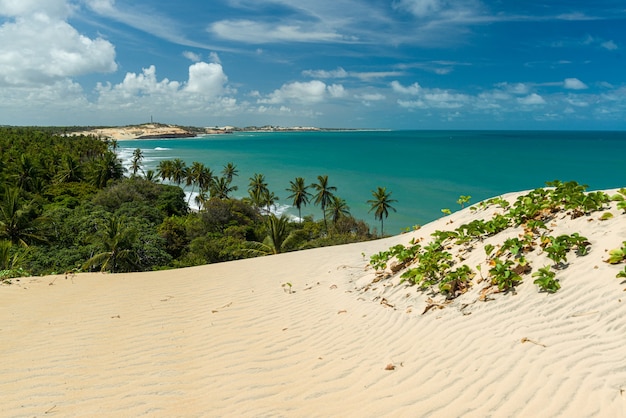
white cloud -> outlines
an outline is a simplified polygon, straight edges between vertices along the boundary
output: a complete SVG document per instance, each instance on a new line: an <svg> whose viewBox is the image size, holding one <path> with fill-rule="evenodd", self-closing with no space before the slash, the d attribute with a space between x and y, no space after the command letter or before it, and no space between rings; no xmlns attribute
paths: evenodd
<svg viewBox="0 0 626 418"><path fill-rule="evenodd" d="M520 98L517 99L518 102L523 105L542 105L546 103L544 99L539 95L535 93L530 94L530 95Z"/></svg>
<svg viewBox="0 0 626 418"><path fill-rule="evenodd" d="M410 95L416 95L420 93L421 91L421 86L416 82L411 85L407 87L403 86L402 84L395 80L391 82L391 86L393 90L394 91L398 93Z"/></svg>
<svg viewBox="0 0 626 418"><path fill-rule="evenodd" d="M313 80L309 82L294 82L286 84L269 95L267 99L259 99L258 103L275 104L282 103L290 101L310 104L320 102L325 99L327 91L327 87L325 83L318 80Z"/></svg>
<svg viewBox="0 0 626 418"><path fill-rule="evenodd" d="M42 2L41 0L0 0L0 15L12 17L18 17L31 16L40 14L59 19L63 19L69 15L71 11L71 7L68 5L66 0L47 0Z"/></svg>
<svg viewBox="0 0 626 418"><path fill-rule="evenodd" d="M397 101L399 105L400 106L404 108L421 108L423 109L429 107L421 100L413 100L407 101L409 100L399 100Z"/></svg>
<svg viewBox="0 0 626 418"><path fill-rule="evenodd" d="M64 15L63 2L55 1L35 13L33 1L20 2L3 0L0 5L7 8L2 12L16 15L14 21L7 21L0 28L0 44L2 48L0 55L0 85L31 85L52 84L59 80L96 72L112 72L117 69L114 46L109 42L100 38L92 39L82 35L73 27L60 17Z"/></svg>
<svg viewBox="0 0 626 418"><path fill-rule="evenodd" d="M336 68L338 69L327 71L329 70L303 70L302 75L307 77L327 79L330 78L355 78L364 81L370 81L374 79L392 77L396 77L404 75L404 73L399 71L389 71L367 72L359 72L353 71L349 72L340 67Z"/></svg>
<svg viewBox="0 0 626 418"><path fill-rule="evenodd" d="M183 54L183 56L193 62L200 62L202 59L200 55L193 52L188 51L184 51Z"/></svg>
<svg viewBox="0 0 626 418"><path fill-rule="evenodd" d="M603 42L601 43L601 47L608 50L617 50L618 48L617 44L612 40L608 40L610 41Z"/></svg>
<svg viewBox="0 0 626 418"><path fill-rule="evenodd" d="M145 99L165 102L169 101L174 104L185 106L185 101L194 102L208 102L217 100L226 90L227 77L221 65L214 63L199 62L191 65L189 69L189 78L186 82L172 81L166 78L158 81L155 65L142 69L142 73L127 73L123 81L117 85L105 84L98 84L97 90L100 96L100 102L117 103L123 106L132 104Z"/></svg>
<svg viewBox="0 0 626 418"><path fill-rule="evenodd" d="M504 82L505 83L498 83L496 86L503 90L504 92L515 95L527 95L529 92L529 88L526 84L522 83L514 83L512 84Z"/></svg>
<svg viewBox="0 0 626 418"><path fill-rule="evenodd" d="M419 17L425 17L434 14L438 12L445 7L445 2L441 0L399 0L394 3L395 7L408 10L413 14Z"/></svg>
<svg viewBox="0 0 626 418"><path fill-rule="evenodd" d="M301 73L305 76L315 78L346 78L350 75L343 68L339 67L337 69L329 71L325 70L305 70Z"/></svg>
<svg viewBox="0 0 626 418"><path fill-rule="evenodd" d="M327 87L328 91L332 98L342 98L346 96L346 91L343 85L337 84L333 84L328 86Z"/></svg>
<svg viewBox="0 0 626 418"><path fill-rule="evenodd" d="M348 39L333 31L321 27L317 29L309 23L295 24L273 24L249 20L223 20L212 24L209 28L210 32L224 39L255 44L282 42L299 42L303 43L314 42L351 42L355 39Z"/></svg>
<svg viewBox="0 0 626 418"><path fill-rule="evenodd" d="M589 106L589 102L582 100L573 96L566 98L567 103L568 103L573 106L580 107L587 107Z"/></svg>
<svg viewBox="0 0 626 418"><path fill-rule="evenodd" d="M359 99L367 102L376 101L381 101L386 99L386 98L383 94L377 93L363 93L365 94L356 95L355 97Z"/></svg>
<svg viewBox="0 0 626 418"><path fill-rule="evenodd" d="M189 67L189 79L185 89L187 92L198 93L208 97L215 97L220 95L224 92L224 87L228 80L220 64L200 62Z"/></svg>
<svg viewBox="0 0 626 418"><path fill-rule="evenodd" d="M484 8L483 4L478 0L397 0L393 2L393 7L397 9L406 11L419 18L431 18L436 17L450 21L464 22L468 22L477 20L479 15Z"/></svg>
<svg viewBox="0 0 626 418"><path fill-rule="evenodd" d="M216 52L210 52L209 57L209 59L212 63L221 64L221 60L219 56Z"/></svg>
<svg viewBox="0 0 626 418"><path fill-rule="evenodd" d="M564 88L574 90L581 90L586 89L589 87L584 83L576 78L566 78L563 84Z"/></svg>
<svg viewBox="0 0 626 418"><path fill-rule="evenodd" d="M429 102L430 106L438 108L457 108L461 107L471 99L468 95L455 93L450 93L449 91L434 89L431 92L424 95L424 99Z"/></svg>

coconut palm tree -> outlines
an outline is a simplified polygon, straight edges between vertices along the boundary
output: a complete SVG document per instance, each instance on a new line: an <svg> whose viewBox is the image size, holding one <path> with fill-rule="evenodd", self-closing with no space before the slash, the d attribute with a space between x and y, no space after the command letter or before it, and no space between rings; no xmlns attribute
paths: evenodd
<svg viewBox="0 0 626 418"><path fill-rule="evenodd" d="M187 180L187 167L185 162L181 158L177 158L172 161L172 165L171 180L175 182L179 187L183 180Z"/></svg>
<svg viewBox="0 0 626 418"><path fill-rule="evenodd" d="M257 208L263 207L263 199L264 195L268 192L268 187L267 183L263 174L256 173L250 179L248 191L252 202Z"/></svg>
<svg viewBox="0 0 626 418"><path fill-rule="evenodd" d="M208 188L211 182L213 174L211 170L202 163L198 162L193 162L191 167L186 171L187 176L186 179L186 186L192 185L192 189L188 199L188 204L193 194L197 184L200 190L206 191Z"/></svg>
<svg viewBox="0 0 626 418"><path fill-rule="evenodd" d="M104 155L96 160L91 167L91 175L90 175L92 184L99 188L104 188L110 180L118 180L124 177L124 169L121 162L113 152L106 152Z"/></svg>
<svg viewBox="0 0 626 418"><path fill-rule="evenodd" d="M144 178L148 181L154 183L158 183L158 179L155 171L151 169L150 169L146 171L145 174Z"/></svg>
<svg viewBox="0 0 626 418"><path fill-rule="evenodd" d="M214 197L220 199L229 199L232 192L237 190L239 188L236 186L231 186L231 182L225 177L212 178L213 180L210 189L210 193L211 197Z"/></svg>
<svg viewBox="0 0 626 418"><path fill-rule="evenodd" d="M350 216L350 209L345 200L337 196L333 196L331 201L327 207L326 206L326 211L330 217L335 225L339 219L343 216Z"/></svg>
<svg viewBox="0 0 626 418"><path fill-rule="evenodd" d="M196 204L199 209L204 209L205 205L208 201L210 197L209 196L206 192L202 191L200 191L196 197L194 198Z"/></svg>
<svg viewBox="0 0 626 418"><path fill-rule="evenodd" d="M387 192L385 187L378 187L376 191L372 191L372 196L375 198L366 202L371 205L369 212L374 211L375 219L380 219L381 223L381 236L385 235L384 234L383 229L383 219L388 217L389 211L391 208L395 213L396 209L390 204L398 201L390 198L392 192Z"/></svg>
<svg viewBox="0 0 626 418"><path fill-rule="evenodd" d="M84 269L89 269L100 266L100 271L109 271L113 273L121 271L129 271L138 268L138 257L136 251L132 248L137 239L137 233L135 228L125 226L125 219L111 216L96 233L95 238L103 251L94 255L82 265Z"/></svg>
<svg viewBox="0 0 626 418"><path fill-rule="evenodd" d="M334 186L328 186L328 175L318 175L318 183L314 183L311 185L317 192L314 196L314 201L315 205L320 205L324 218L324 222L326 230L328 230L327 226L326 213L326 208L332 200L333 196L333 192L338 189Z"/></svg>
<svg viewBox="0 0 626 418"><path fill-rule="evenodd" d="M272 205L276 210L276 203L279 199L279 197L275 195L275 193L270 191L267 189L263 192L262 199L262 205L265 206L267 214L271 214L271 209Z"/></svg>
<svg viewBox="0 0 626 418"><path fill-rule="evenodd" d="M0 204L0 239L4 239L8 240L14 244L19 244L27 248L29 242L36 241L44 241L43 226L45 219L37 216L33 202L27 203L23 202L20 198L20 190L17 188L10 188L5 190L4 196Z"/></svg>
<svg viewBox="0 0 626 418"><path fill-rule="evenodd" d="M237 176L239 171L238 170L235 165L231 162L229 162L224 168L222 172L222 174L227 178L228 182L232 182L234 176Z"/></svg>
<svg viewBox="0 0 626 418"><path fill-rule="evenodd" d="M264 242L247 242L246 245L247 249L242 251L250 256L260 256L274 254L278 254L284 252L287 243L291 236L288 226L289 226L289 219L284 215L278 217L274 214L270 214L267 218L266 227L267 225L268 234Z"/></svg>
<svg viewBox="0 0 626 418"><path fill-rule="evenodd" d="M57 173L54 180L60 183L77 182L81 181L83 179L83 175L82 168L78 160L74 158L69 154L64 154L61 161L61 166Z"/></svg>
<svg viewBox="0 0 626 418"><path fill-rule="evenodd" d="M169 180L171 179L173 171L173 162L170 160L163 160L158 163L157 168L157 172L162 181Z"/></svg>
<svg viewBox="0 0 626 418"><path fill-rule="evenodd" d="M136 176L137 172L141 170L141 161L143 158L143 153L141 149L140 148L136 148L133 152L133 157L131 162L131 166L132 176Z"/></svg>
<svg viewBox="0 0 626 418"><path fill-rule="evenodd" d="M286 190L293 193L287 197L293 199L292 202L294 206L298 209L300 222L302 222L301 208L310 202L308 201L312 195L308 191L309 186L305 185L305 180L301 177L296 177L294 181L290 181L290 187Z"/></svg>

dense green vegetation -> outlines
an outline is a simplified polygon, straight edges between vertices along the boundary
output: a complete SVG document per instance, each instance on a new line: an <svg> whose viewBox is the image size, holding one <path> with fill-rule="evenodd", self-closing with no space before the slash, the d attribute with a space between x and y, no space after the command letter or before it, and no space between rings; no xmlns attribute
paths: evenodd
<svg viewBox="0 0 626 418"><path fill-rule="evenodd" d="M587 187L576 182L553 181L547 183L548 188L538 188L518 197L512 204L501 198L493 198L469 209L474 211L496 205L502 209L503 213L497 213L489 220L479 219L459 226L453 230L435 231L428 246L413 240L408 247L400 244L370 256L370 265L382 274L393 257L398 264L394 267L394 274L398 271L403 281L434 293L445 295L447 299L453 299L466 292L474 283L473 278L479 273L481 282L486 281L500 292L512 291L530 274L540 291L554 293L560 289L558 272L566 268L572 253L579 257L588 255L591 243L577 232L567 235L552 236L547 224L559 216L569 215L572 219L604 210L611 201L617 201L617 209L624 209L626 189L620 189L614 197L600 191L586 192ZM474 249L474 245L511 228L519 227L523 232L516 237L507 239L497 246L488 243L483 246L486 257L485 261L473 269L464 262L467 254ZM539 268L534 272L526 256L538 247L552 263ZM607 262L617 264L626 261L626 240L623 248L611 250ZM469 201L470 196L462 196L457 203L462 206ZM626 268L616 276L626 278ZM453 256L454 249L458 255Z"/></svg>
<svg viewBox="0 0 626 418"><path fill-rule="evenodd" d="M320 206L323 221L315 221L311 216L296 220L272 214L278 198L269 188L263 174L255 174L250 180L247 199L233 199L232 194L236 189L231 180L239 173L234 163L227 163L218 173L196 161L189 166L179 159L161 162L156 171L143 170L141 150L135 150L129 171L124 169L116 154L117 144L89 136L63 136L74 129L0 127L0 280L22 275L36 275L74 271L140 271L197 265L316 247L373 239L366 223L351 216L346 202L337 195L327 176L320 175L311 186L298 176L285 190L292 204L298 209L310 203ZM376 220L386 216L392 202L385 191L376 207ZM198 193L199 211L190 211L182 187Z"/></svg>

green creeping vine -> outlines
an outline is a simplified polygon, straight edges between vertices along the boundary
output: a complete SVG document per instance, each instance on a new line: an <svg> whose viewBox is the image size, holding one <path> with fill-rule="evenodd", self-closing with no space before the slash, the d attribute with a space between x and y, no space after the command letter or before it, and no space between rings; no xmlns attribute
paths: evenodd
<svg viewBox="0 0 626 418"><path fill-rule="evenodd" d="M621 248L615 249L609 251L609 258L605 262L612 264L617 264L623 262L621 261L626 261L626 241L623 241ZM617 273L616 278L626 278L626 266L625 268Z"/></svg>
<svg viewBox="0 0 626 418"><path fill-rule="evenodd" d="M489 270L492 284L497 286L500 291L506 291L512 289L522 281L521 276L512 268L515 263L511 260L506 260L504 261L498 258L494 258L490 263L491 267Z"/></svg>
<svg viewBox="0 0 626 418"><path fill-rule="evenodd" d="M401 269L408 266L401 275L401 282L408 282L423 289L435 288L449 299L459 296L470 289L475 272L466 264L454 269L455 262L451 253L447 251L455 246L467 245L497 234L513 226L523 226L524 233L515 238L509 238L499 247L487 243L484 247L489 267L489 281L501 291L514 289L532 269L524 256L540 245L546 255L554 264L540 268L532 276L540 291L553 293L561 288L553 269L567 268L567 256L573 249L578 257L588 254L590 247L589 240L577 233L554 237L546 234L546 223L554 218L558 212L566 211L573 218L605 209L606 204L612 200L617 201L620 208L626 210L626 189L620 189L617 196L610 197L602 192L585 193L587 186L571 181L563 183L557 180L546 184L549 188L539 188L517 198L513 204L500 197L490 199L470 208L474 211L487 209L491 205L499 205L506 213L496 215L488 221L476 220L450 231L436 231L431 234L433 241L424 247L412 241L410 246L397 245L387 250L371 256L370 263L375 270L384 270L393 256L402 264ZM610 252L607 262L615 264L626 260L626 240L623 247ZM461 196L457 202L462 205L469 202L469 196ZM618 276L626 278L626 267ZM475 268L481 271L480 265Z"/></svg>
<svg viewBox="0 0 626 418"><path fill-rule="evenodd" d="M396 257L401 264L405 264L414 260L421 247L419 244L412 242L410 247L406 247L402 244L398 244L386 251L382 251L370 257L370 264L376 271L385 269L389 260L393 257Z"/></svg>
<svg viewBox="0 0 626 418"><path fill-rule="evenodd" d="M609 251L609 259L605 261L611 264L617 264L625 260L626 260L626 241L624 241L621 248L615 249Z"/></svg>
<svg viewBox="0 0 626 418"><path fill-rule="evenodd" d="M554 293L561 288L559 281L555 279L556 273L550 270L551 266L544 266L546 267L539 268L538 271L532 274L532 277L537 277L534 282L540 289L542 291L550 293Z"/></svg>

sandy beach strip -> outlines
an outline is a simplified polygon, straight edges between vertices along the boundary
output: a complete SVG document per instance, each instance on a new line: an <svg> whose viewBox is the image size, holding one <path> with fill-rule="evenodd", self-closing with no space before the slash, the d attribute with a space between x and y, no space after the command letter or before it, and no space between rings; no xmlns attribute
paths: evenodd
<svg viewBox="0 0 626 418"><path fill-rule="evenodd" d="M578 232L588 238L593 248L586 257L572 257L567 267L558 273L562 287L556 294L539 293L529 276L513 293L495 294L487 301L478 301L479 286L442 308L425 311L430 295L393 279L376 282L373 270L367 266L370 255L415 238L428 238L433 231L490 215L485 211L462 210L413 232L381 240L177 270L113 275L87 274L24 278L0 289L0 417L87 416L263 416L292 417L297 416L544 417L626 416L626 297L624 280L614 277L623 267L604 263L608 252L626 240L626 215L612 207L615 218L601 222L598 215L557 219L552 227L556 233ZM486 258L481 247L469 254L467 264L474 266Z"/></svg>

